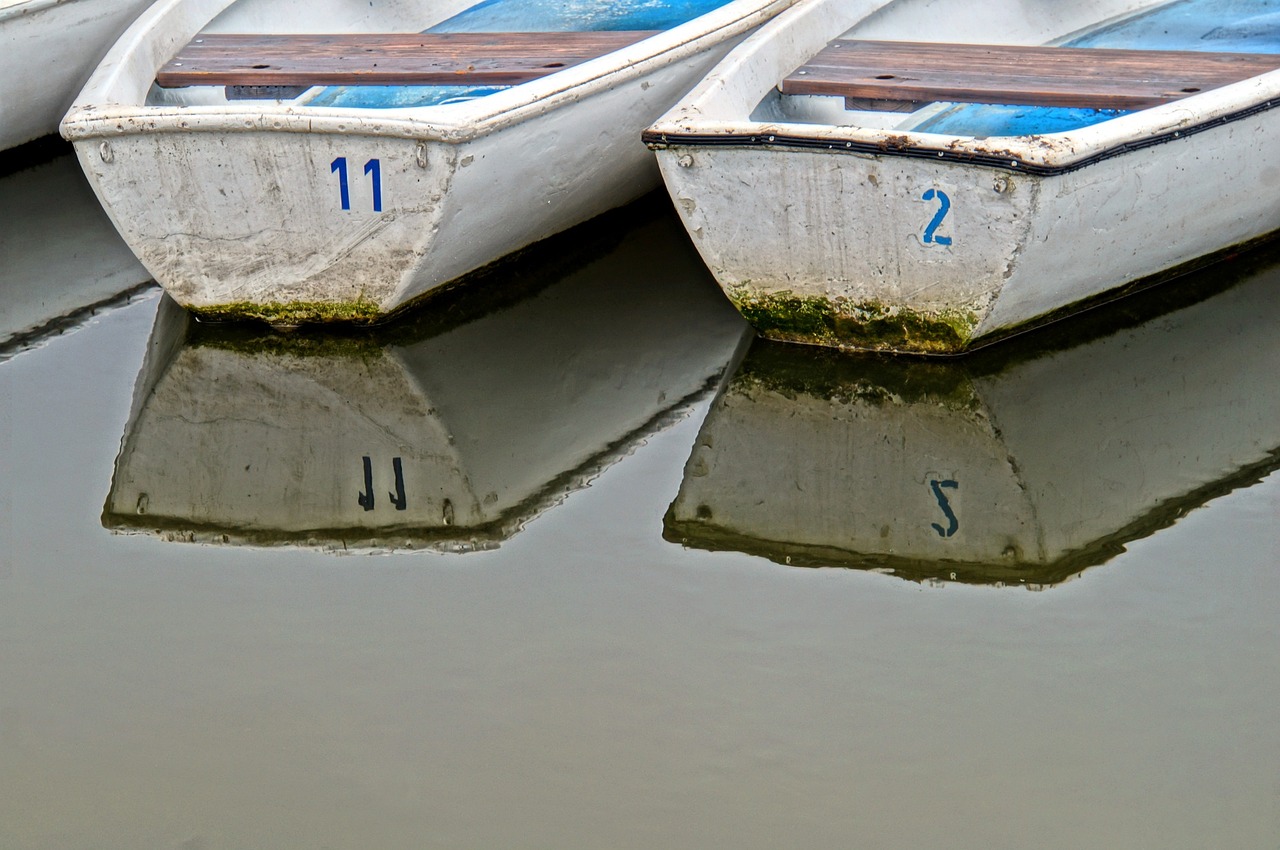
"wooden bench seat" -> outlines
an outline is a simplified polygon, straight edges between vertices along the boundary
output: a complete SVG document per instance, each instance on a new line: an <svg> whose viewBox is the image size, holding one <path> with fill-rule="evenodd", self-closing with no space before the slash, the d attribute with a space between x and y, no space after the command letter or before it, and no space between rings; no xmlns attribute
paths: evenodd
<svg viewBox="0 0 1280 850"><path fill-rule="evenodd" d="M784 94L844 96L850 109L901 109L936 101L1130 110L1150 107L1255 76L1280 67L1280 54L1223 53L849 40L836 40L783 80L780 89Z"/></svg>
<svg viewBox="0 0 1280 850"><path fill-rule="evenodd" d="M593 31L579 32L286 34L200 34L182 49L155 77L159 87L217 86L258 88L328 85L379 86L418 85L514 85L532 80L633 44L657 33L649 31Z"/></svg>

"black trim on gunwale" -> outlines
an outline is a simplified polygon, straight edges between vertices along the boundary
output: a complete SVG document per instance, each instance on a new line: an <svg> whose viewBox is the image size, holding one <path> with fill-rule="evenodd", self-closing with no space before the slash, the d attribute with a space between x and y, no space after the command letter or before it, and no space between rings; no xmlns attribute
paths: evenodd
<svg viewBox="0 0 1280 850"><path fill-rule="evenodd" d="M730 147L765 146L783 148L826 150L853 153L920 158L985 166L1014 172L1048 176L1068 173L1126 153L1174 141L1246 119L1280 106L1280 99L1274 99L1195 125L1106 148L1090 156L1062 165L1046 165L1024 161L1010 154L980 153L880 142L840 141L774 133L723 135L664 133L647 130L642 133L642 141L654 148L676 144L685 146Z"/></svg>

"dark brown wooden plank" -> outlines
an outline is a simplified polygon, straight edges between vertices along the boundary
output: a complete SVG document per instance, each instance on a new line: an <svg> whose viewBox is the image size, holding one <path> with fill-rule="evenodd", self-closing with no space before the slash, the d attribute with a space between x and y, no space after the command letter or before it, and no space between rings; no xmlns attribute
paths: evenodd
<svg viewBox="0 0 1280 850"><path fill-rule="evenodd" d="M832 95L856 99L923 102L942 101L1117 109L1140 109L1189 96L1280 68L1280 55L1268 54L1196 52L846 40L836 40L785 79L780 87L782 93Z"/></svg>
<svg viewBox="0 0 1280 850"><path fill-rule="evenodd" d="M246 86L376 85L513 85L535 79L633 44L657 33L649 31L595 32L281 34L201 34L194 39L157 73L156 84L168 88L203 85Z"/></svg>

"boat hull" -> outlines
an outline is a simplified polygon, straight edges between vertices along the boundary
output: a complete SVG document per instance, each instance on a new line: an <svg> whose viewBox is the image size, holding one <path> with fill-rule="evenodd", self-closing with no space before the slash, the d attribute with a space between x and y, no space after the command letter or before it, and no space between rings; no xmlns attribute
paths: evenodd
<svg viewBox="0 0 1280 850"><path fill-rule="evenodd" d="M843 98L782 96L774 85L835 37L969 41L990 37L962 6L901 0L879 8L826 1L791 9L750 38L645 134L687 230L729 297L764 336L787 341L918 354L962 353L1191 270L1280 229L1279 173L1268 141L1280 121L1280 72L1272 72L1186 98L1066 131L1020 136L962 136L919 129L933 113L928 106L909 116L846 110ZM1015 3L994 3L990 16L1009 18L1001 37L1013 44L1053 44L1101 20L1151 10L1160 3L1104 2L1026 18Z"/></svg>
<svg viewBox="0 0 1280 850"><path fill-rule="evenodd" d="M687 146L675 143L658 151L665 181L696 245L731 300L765 337L848 348L935 354L957 353L1034 327L1208 262L1216 253L1270 235L1280 222L1280 195L1267 175L1276 172L1267 139L1280 130L1280 112L1274 110L1183 137L1048 174L961 162L775 145ZM738 176L753 175L749 187Z"/></svg>
<svg viewBox="0 0 1280 850"><path fill-rule="evenodd" d="M180 305L218 318L261 318L279 326L328 321L375 322L536 242L641 196L661 184L656 164L639 139L640 131L687 91L735 42L790 0L724 6L723 24L711 30L658 38L522 86L459 105L376 110L233 102L209 108L141 104L151 75L168 54L153 41L180 42L200 31L219 5L207 2L203 17L176 3L140 20L131 47L127 36L62 125L97 193L125 240ZM105 109L94 104L126 101Z"/></svg>
<svg viewBox="0 0 1280 850"><path fill-rule="evenodd" d="M59 121L94 68L97 61L137 14L148 5L149 0L61 0L29 0L0 9L0 151L57 132Z"/></svg>

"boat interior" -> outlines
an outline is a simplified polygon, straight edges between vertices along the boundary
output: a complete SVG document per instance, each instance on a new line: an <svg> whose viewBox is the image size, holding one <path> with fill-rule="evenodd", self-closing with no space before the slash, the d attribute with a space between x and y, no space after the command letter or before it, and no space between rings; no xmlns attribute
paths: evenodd
<svg viewBox="0 0 1280 850"><path fill-rule="evenodd" d="M233 100L254 99L301 106L375 109L438 106L469 101L619 48L623 44L680 25L727 4L731 0L492 0L430 4L436 20L423 20L423 3L380 0L359 5L333 0L312 4L289 0L240 0L214 19L165 68L147 98L147 105L224 105ZM420 76L412 82L369 83L380 60L393 59L391 48L372 49L362 42L374 35L394 41L395 49L416 51L412 57L421 65L427 58L437 74ZM542 34L541 39L526 39L523 49L495 54L483 41L458 37L470 33ZM598 39L598 43L571 37L586 33L634 34L630 40ZM220 41L216 48L205 46L203 36L244 35L238 42ZM352 73L352 47L361 51L362 68ZM293 69L295 82L280 85L280 71ZM306 85L308 73L328 84ZM421 36L408 48L400 36ZM316 34L328 34L326 42L318 48ZM194 85L201 69L206 79ZM255 40L244 34L271 36Z"/></svg>
<svg viewBox="0 0 1280 850"><path fill-rule="evenodd" d="M1040 30L1033 24L1000 32L1007 47L992 46L984 60L973 53L974 44L994 39L958 38L947 29L947 15L910 15L895 3L839 36L821 55L793 72L780 87L769 92L750 116L753 121L863 127L974 137L1031 135L1079 129L1177 97L1184 97L1280 67L1280 58L1262 59L1257 54L1280 54L1280 3L1275 0L1163 0L1082 28L1053 32L1048 15ZM839 41L897 40L908 34L912 41L878 53L878 65L853 61L856 51L845 51L845 60L839 60ZM976 77L974 61L984 61L981 76L996 80L986 92L962 91ZM1030 59L1019 46L1045 45ZM1085 64L1074 50L1097 50ZM863 85L857 96L846 95L853 80ZM814 94L824 77L830 91ZM1046 90L1057 88L1057 97L1045 97ZM1234 72L1222 75L1225 66L1234 66Z"/></svg>

